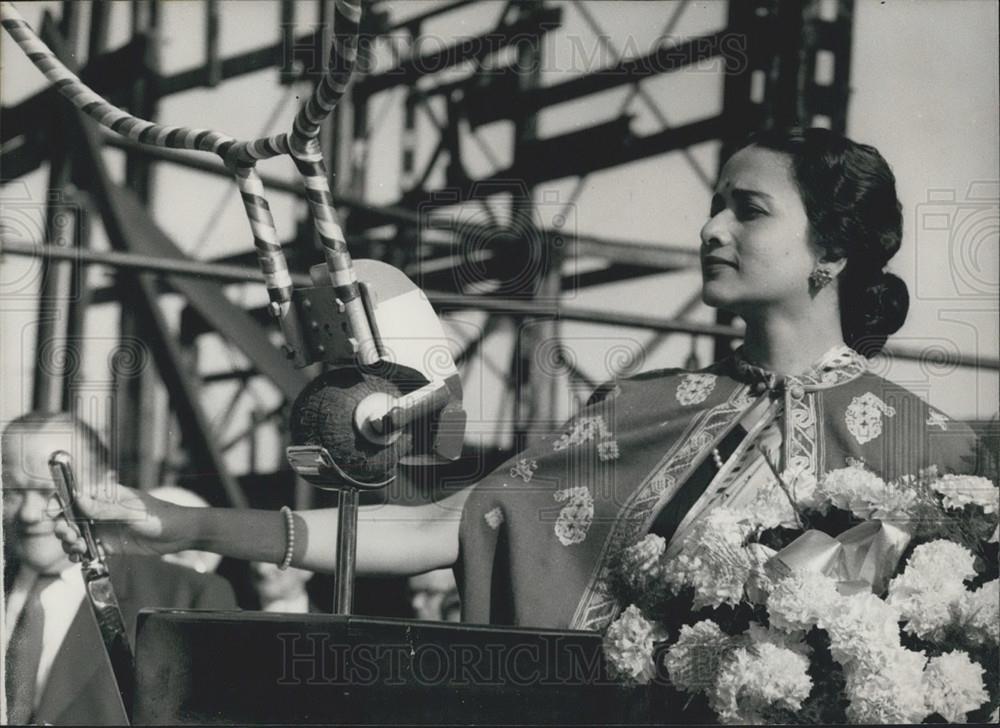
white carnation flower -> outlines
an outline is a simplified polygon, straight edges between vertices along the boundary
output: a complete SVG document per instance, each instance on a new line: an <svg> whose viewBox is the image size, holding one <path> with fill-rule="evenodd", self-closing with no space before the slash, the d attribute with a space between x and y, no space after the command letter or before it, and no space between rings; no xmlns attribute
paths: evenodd
<svg viewBox="0 0 1000 728"><path fill-rule="evenodd" d="M826 620L821 626L827 630L830 638L832 657L844 666L872 671L887 668L885 661L892 651L900 648L900 634L899 629L900 613L898 609L869 592L841 597L836 609L831 611Z"/></svg>
<svg viewBox="0 0 1000 728"><path fill-rule="evenodd" d="M939 539L921 544L915 548L907 562L907 567L922 572L931 578L943 581L963 582L975 575L974 563L975 557L971 551L960 544L944 539Z"/></svg>
<svg viewBox="0 0 1000 728"><path fill-rule="evenodd" d="M886 483L881 491L872 494L871 499L865 508L869 509L866 518L878 519L885 521L909 521L919 498L917 489L905 484Z"/></svg>
<svg viewBox="0 0 1000 728"><path fill-rule="evenodd" d="M684 538L680 554L664 565L664 576L676 591L689 585L694 591L693 608L698 609L708 606L717 607L723 603L738 604L742 598L745 585L750 573L751 563L743 544L753 528L744 512L722 507L714 510L695 524Z"/></svg>
<svg viewBox="0 0 1000 728"><path fill-rule="evenodd" d="M665 570L672 584L676 587L690 586L694 589L693 606L695 610L707 607L717 608L723 603L737 605L742 600L751 565L746 551L741 548L734 548L723 541L715 544L705 543L703 548L692 554L681 554L666 565Z"/></svg>
<svg viewBox="0 0 1000 728"><path fill-rule="evenodd" d="M846 676L845 695L849 702L846 712L849 722L859 724L885 724L920 723L929 713L924 703L923 686L923 670L926 660L923 654L900 648L886 650L884 668L874 671L863 669L845 669Z"/></svg>
<svg viewBox="0 0 1000 728"><path fill-rule="evenodd" d="M808 674L809 659L798 653L771 643L760 643L748 648L737 648L721 667L710 704L723 724L760 723L763 719L762 711L771 706L797 711L812 689L812 681Z"/></svg>
<svg viewBox="0 0 1000 728"><path fill-rule="evenodd" d="M1000 490L988 478L968 475L955 475L947 474L930 483L930 487L942 496L943 505L948 509L961 509L968 504L973 504L982 508L985 514L995 513L1000 505Z"/></svg>
<svg viewBox="0 0 1000 728"><path fill-rule="evenodd" d="M653 585L662 580L662 564L660 560L666 548L666 540L660 536L653 534L648 534L641 540L624 550L622 557L621 570L630 587L640 592L648 591Z"/></svg>
<svg viewBox="0 0 1000 728"><path fill-rule="evenodd" d="M667 633L663 627L644 618L637 606L631 604L608 628L604 636L603 643L604 654L613 672L620 676L642 684L648 683L655 674L655 666L653 662L654 643L666 640Z"/></svg>
<svg viewBox="0 0 1000 728"><path fill-rule="evenodd" d="M918 545L911 555L904 571L890 582L887 601L900 609L903 618L909 622L904 629L924 639L940 639L942 630L954 621L960 603L966 592L962 583L974 575L974 555L964 547L947 540L938 540Z"/></svg>
<svg viewBox="0 0 1000 728"><path fill-rule="evenodd" d="M798 528L798 522L795 510L788 498L779 486L775 485L773 490L766 496L760 496L751 506L755 524L759 530L766 530L779 527L792 528Z"/></svg>
<svg viewBox="0 0 1000 728"><path fill-rule="evenodd" d="M796 572L776 582L767 600L767 606L771 625L784 631L808 630L818 623L822 626L826 619L836 608L841 598L836 588L836 581L822 574L813 572Z"/></svg>
<svg viewBox="0 0 1000 728"><path fill-rule="evenodd" d="M893 521L908 521L919 498L912 478L903 478L897 483L888 483L866 468L855 465L826 472L817 488L813 499L824 512L830 506L853 513L857 517L867 520L874 518Z"/></svg>
<svg viewBox="0 0 1000 728"><path fill-rule="evenodd" d="M672 683L679 689L694 693L707 692L715 683L718 674L720 661L734 645L734 639L723 632L713 620L703 620L693 625L684 625L681 629L677 642L666 652L664 662Z"/></svg>
<svg viewBox="0 0 1000 728"><path fill-rule="evenodd" d="M666 542L664 538L655 534L647 534L644 538L626 549L624 558L627 565L637 571L652 575L657 573L660 565L659 560L666 548Z"/></svg>
<svg viewBox="0 0 1000 728"><path fill-rule="evenodd" d="M849 511L860 518L869 519L875 507L874 503L880 502L885 498L886 484L882 479L869 470L859 466L851 466L827 472L819 483L817 490L817 499L821 507L832 506L841 510Z"/></svg>
<svg viewBox="0 0 1000 728"><path fill-rule="evenodd" d="M923 680L926 706L929 712L936 712L951 723L966 723L966 713L977 709L990 698L983 681L984 669L977 663L973 662L965 652L956 650L931 659L924 670Z"/></svg>
<svg viewBox="0 0 1000 728"><path fill-rule="evenodd" d="M986 642L1000 643L1000 580L994 579L981 586L978 590L966 593L960 601L958 610L962 624L967 634L972 641L979 644Z"/></svg>
<svg viewBox="0 0 1000 728"><path fill-rule="evenodd" d="M906 621L905 631L922 639L937 642L944 638L945 630L957 620L963 593L959 590L936 591L930 590L911 595L907 600L892 600L893 603L899 606Z"/></svg>

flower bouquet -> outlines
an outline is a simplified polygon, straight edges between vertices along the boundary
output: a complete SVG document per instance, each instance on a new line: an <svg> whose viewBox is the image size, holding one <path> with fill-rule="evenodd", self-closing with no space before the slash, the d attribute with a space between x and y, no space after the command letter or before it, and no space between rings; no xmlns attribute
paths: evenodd
<svg viewBox="0 0 1000 728"><path fill-rule="evenodd" d="M611 674L629 683L663 683L695 718L731 723L914 723L926 720L955 722L996 720L1000 698L1000 588L997 553L998 488L984 477L940 475L935 468L888 483L855 460L847 467L827 473L819 482L787 471L744 508L714 507L668 546L660 536L649 535L620 553L612 586L625 608L604 634L604 652Z"/></svg>

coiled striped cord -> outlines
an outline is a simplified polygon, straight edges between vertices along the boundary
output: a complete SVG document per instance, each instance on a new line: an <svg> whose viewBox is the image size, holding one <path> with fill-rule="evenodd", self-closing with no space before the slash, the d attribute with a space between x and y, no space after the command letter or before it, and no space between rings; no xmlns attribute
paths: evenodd
<svg viewBox="0 0 1000 728"><path fill-rule="evenodd" d="M328 71L297 114L292 132L243 142L218 131L157 124L131 115L110 103L87 86L54 55L10 2L0 2L0 23L49 82L78 109L112 131L144 145L208 152L219 156L235 176L254 239L255 249L275 315L301 364L302 343L289 317L292 282L263 187L255 166L258 161L289 154L303 178L314 225L323 246L325 258L338 298L344 303L359 361L368 365L379 359L373 336L360 296L355 272L333 204L317 138L322 121L332 111L346 89L356 61L361 8L359 0L335 0L335 27Z"/></svg>

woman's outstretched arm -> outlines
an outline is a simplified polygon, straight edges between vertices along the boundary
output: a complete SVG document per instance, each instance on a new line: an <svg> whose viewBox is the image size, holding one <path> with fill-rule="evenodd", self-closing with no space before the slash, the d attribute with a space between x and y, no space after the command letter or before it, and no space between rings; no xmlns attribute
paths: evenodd
<svg viewBox="0 0 1000 728"><path fill-rule="evenodd" d="M114 496L94 498L81 493L77 500L84 513L100 523L99 536L111 553L169 553L192 548L244 560L280 562L284 557L287 540L286 520L279 512L253 509L191 508L173 505L123 486L116 486ZM462 508L470 489L466 488L440 501L419 506L381 505L360 508L358 524L357 570L360 575L410 575L452 565L457 560L459 525ZM335 570L338 514L336 508L294 512L295 535L292 565L315 571ZM76 528L61 520L56 529L68 553L83 554L85 548Z"/></svg>

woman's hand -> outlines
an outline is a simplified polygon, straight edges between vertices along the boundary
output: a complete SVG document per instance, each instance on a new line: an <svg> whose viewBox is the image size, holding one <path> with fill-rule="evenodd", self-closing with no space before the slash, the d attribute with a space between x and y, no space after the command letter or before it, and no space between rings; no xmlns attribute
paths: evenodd
<svg viewBox="0 0 1000 728"><path fill-rule="evenodd" d="M197 509L174 505L130 488L116 484L91 494L80 492L76 493L76 503L81 515L87 516L96 522L94 533L107 553L157 555L176 552L189 548L195 537ZM75 524L60 518L55 527L55 533L63 543L63 548L73 561L79 561L86 552L86 543Z"/></svg>

